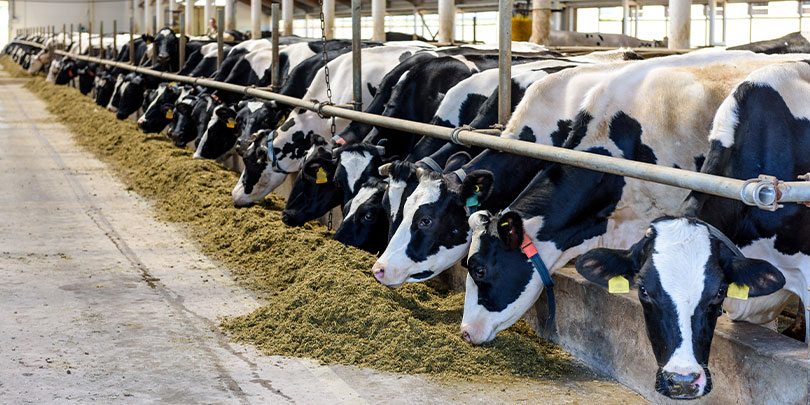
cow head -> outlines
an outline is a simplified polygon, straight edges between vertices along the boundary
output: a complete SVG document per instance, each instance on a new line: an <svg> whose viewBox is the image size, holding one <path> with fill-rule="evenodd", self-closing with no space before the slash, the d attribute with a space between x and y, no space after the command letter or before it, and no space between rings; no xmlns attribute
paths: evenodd
<svg viewBox="0 0 810 405"><path fill-rule="evenodd" d="M738 256L714 235L703 221L686 218L663 217L654 221L643 238L628 250L596 249L581 256L576 263L577 271L587 279L602 286L607 286L609 280L620 275L638 286L638 296L643 308L647 332L658 366L655 382L656 391L671 398L692 399L708 394L713 387L708 365L710 347L717 319L722 314L722 305L731 283L749 288L748 296L753 297L770 294L782 288L785 283L784 276L773 266L765 261Z"/></svg>
<svg viewBox="0 0 810 405"><path fill-rule="evenodd" d="M417 167L416 172L419 182L412 194L408 196L402 209L403 218L393 235L388 246L372 268L375 278L381 283L388 286L398 286L407 281L416 282L430 279L451 266L463 257L467 250L470 235L466 217L465 203L459 196L458 183L450 180L451 174L447 176ZM445 218L457 218L449 221Z"/></svg>
<svg viewBox="0 0 810 405"><path fill-rule="evenodd" d="M112 112L117 112L119 103L121 98L122 88L126 82L126 76L120 73L116 78L112 91L109 102L107 105L107 109Z"/></svg>
<svg viewBox="0 0 810 405"><path fill-rule="evenodd" d="M214 109L221 104L220 103L219 99L210 94L202 94L199 98L198 102L195 104L190 117L196 130L195 146L200 144L212 117L214 116Z"/></svg>
<svg viewBox="0 0 810 405"><path fill-rule="evenodd" d="M154 65L164 67L168 70L177 71L177 62L175 61L179 46L179 41L173 30L169 27L165 27L158 32L154 39L153 47L155 56Z"/></svg>
<svg viewBox="0 0 810 405"><path fill-rule="evenodd" d="M116 114L116 117L120 120L127 118L141 107L144 99L145 84L143 76L136 74L129 74L119 89L120 97Z"/></svg>
<svg viewBox="0 0 810 405"><path fill-rule="evenodd" d="M215 107L194 154L194 159L217 159L233 148L237 138L237 114L234 108L230 105L220 104Z"/></svg>
<svg viewBox="0 0 810 405"><path fill-rule="evenodd" d="M68 58L63 58L58 66L58 72L55 78L55 84L61 85L65 85L69 83L77 74L77 63L75 60Z"/></svg>
<svg viewBox="0 0 810 405"><path fill-rule="evenodd" d="M344 215L343 221L337 230L333 238L341 243L359 248L374 254L384 250L387 244L388 222L382 203L382 199L388 185L380 179L372 177L357 190L356 195L344 205L343 211Z"/></svg>
<svg viewBox="0 0 810 405"><path fill-rule="evenodd" d="M313 145L302 163L301 168L290 192L281 220L288 226L300 226L309 221L317 218L325 214L334 207L342 203L342 191L335 183L336 165L332 158L332 154L326 141L320 136L313 136Z"/></svg>
<svg viewBox="0 0 810 405"><path fill-rule="evenodd" d="M112 95L115 85L115 81L110 73L106 71L101 71L96 76L94 83L94 91L96 104L103 107L107 106Z"/></svg>
<svg viewBox="0 0 810 405"><path fill-rule="evenodd" d="M311 146L317 132L327 133L322 129L329 121L320 119L315 113L301 113L295 112L278 129L270 131L264 130L260 132L265 142L264 147L266 153L256 153L257 148L243 155L245 168L240 179L232 192L232 196L236 206L247 206L263 198L284 182L288 174L296 172Z"/></svg>
<svg viewBox="0 0 810 405"><path fill-rule="evenodd" d="M169 127L168 134L170 138L174 141L176 146L182 147L197 138L196 127L191 117L196 104L200 102L198 94L189 94L180 98L176 104L173 113L173 117Z"/></svg>
<svg viewBox="0 0 810 405"><path fill-rule="evenodd" d="M77 70L76 72L79 78L79 89L82 95L88 95L93 88L96 74L96 64L91 64L83 63Z"/></svg>
<svg viewBox="0 0 810 405"><path fill-rule="evenodd" d="M146 133L156 133L161 131L173 120L174 114L174 106L181 93L181 88L175 83L161 83L150 98L146 98L149 102L143 114L137 121L138 126Z"/></svg>
<svg viewBox="0 0 810 405"><path fill-rule="evenodd" d="M262 129L274 129L274 124L280 120L273 121L270 108L271 103L255 99L241 101L237 107L237 119L238 137L235 148L240 155L246 150L252 135Z"/></svg>

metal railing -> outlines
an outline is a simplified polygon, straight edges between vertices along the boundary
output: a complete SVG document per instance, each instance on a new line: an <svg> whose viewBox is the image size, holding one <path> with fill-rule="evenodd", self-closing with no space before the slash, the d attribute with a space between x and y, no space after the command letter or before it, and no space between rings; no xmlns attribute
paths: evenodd
<svg viewBox="0 0 810 405"><path fill-rule="evenodd" d="M451 128L372 114L320 103L316 100L307 101L251 86L236 85L203 78L197 78L157 71L144 67L88 56L71 54L55 49L54 53L89 62L101 64L156 77L164 80L196 85L276 102L321 113L326 116L333 116L377 126L441 139L465 145L494 149L505 152L617 175L625 176L705 193L740 201L746 204L773 211L779 208L781 203L805 203L810 201L810 181L783 181L772 176L762 175L755 179L741 180L618 158L491 135L493 131L480 131L458 128ZM17 43L44 48L42 44L25 41L13 41Z"/></svg>

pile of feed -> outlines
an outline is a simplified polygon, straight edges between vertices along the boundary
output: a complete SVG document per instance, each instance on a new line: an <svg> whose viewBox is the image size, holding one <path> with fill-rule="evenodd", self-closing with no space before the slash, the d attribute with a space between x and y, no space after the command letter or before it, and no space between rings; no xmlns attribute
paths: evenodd
<svg viewBox="0 0 810 405"><path fill-rule="evenodd" d="M460 338L459 328L463 307L463 294L454 293L436 282L409 284L397 289L386 288L375 281L369 271L375 259L372 255L333 241L324 227L314 222L300 228L286 227L280 220L284 200L273 195L251 208L234 209L230 193L239 176L210 161L193 160L189 150L176 148L164 135L145 135L129 120L121 121L73 88L51 85L36 77L26 86L47 103L49 110L75 134L76 141L108 163L122 180L135 191L151 198L162 219L184 224L207 254L229 266L242 284L259 292L268 300L266 305L249 314L224 320L222 324L236 340L254 343L267 354L308 357L325 362L371 367L381 370L469 378L480 376L520 376L538 378L570 378L580 376L583 368L556 345L542 340L523 321L498 336L494 342L479 347L471 346Z"/></svg>

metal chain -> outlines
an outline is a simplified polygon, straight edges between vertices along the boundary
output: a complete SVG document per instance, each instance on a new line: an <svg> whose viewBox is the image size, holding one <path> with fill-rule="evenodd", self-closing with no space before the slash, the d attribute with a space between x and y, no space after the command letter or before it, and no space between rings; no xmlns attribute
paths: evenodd
<svg viewBox="0 0 810 405"><path fill-rule="evenodd" d="M333 211L330 210L328 214L327 227L328 231L330 231L331 233L333 226Z"/></svg>
<svg viewBox="0 0 810 405"><path fill-rule="evenodd" d="M322 36L321 38L322 46L322 55L324 66L327 100L327 104L332 105L332 93L330 85L330 80L328 64L327 43L325 24L325 18L323 10L323 0L319 0L320 12L320 20ZM335 137L336 130L335 117L331 117L330 133L330 139Z"/></svg>

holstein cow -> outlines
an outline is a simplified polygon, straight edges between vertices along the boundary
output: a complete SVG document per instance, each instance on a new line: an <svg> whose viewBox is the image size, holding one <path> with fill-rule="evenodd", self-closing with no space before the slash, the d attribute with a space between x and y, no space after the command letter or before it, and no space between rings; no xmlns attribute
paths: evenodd
<svg viewBox="0 0 810 405"><path fill-rule="evenodd" d="M808 257L810 253L810 239L806 235L810 220L808 208L791 203L774 212L765 211L738 201L692 192L681 207L677 217L663 217L654 221L641 240L628 250L595 249L585 254L577 261L577 270L588 279L604 286L607 279L620 275L635 282L644 311L648 334L659 368L656 378L656 391L674 398L695 398L709 393L712 387L711 376L707 364L716 320L721 312L721 303L731 318L763 324L773 320L780 314L791 295L797 294L806 306L810 301ZM810 110L803 100L810 86L810 67L806 61L769 65L751 73L725 100L715 115L709 140L711 144L701 172L733 178L750 179L764 173L786 180L800 176L805 179L810 171L810 160L805 152L810 134ZM730 288L747 290L748 300L726 298Z"/></svg>
<svg viewBox="0 0 810 405"><path fill-rule="evenodd" d="M552 273L576 256L596 247L626 248L641 237L650 221L666 213L675 211L687 193L676 188L559 164L549 164L507 208L498 214L480 210L470 217L469 222L473 235L467 262L469 270L462 327L462 336L475 345L493 339L497 333L516 322L535 302L544 288L541 276L524 253L536 249L539 258ZM727 94L752 71L762 66L790 59L785 56L766 56L737 51L700 51L687 54L638 62L617 71L590 92L564 146L586 152L625 158L665 166L696 170L701 167L714 114Z"/></svg>
<svg viewBox="0 0 810 405"><path fill-rule="evenodd" d="M408 281L421 281L435 276L463 258L467 251L470 240L467 218L471 209L501 209L520 193L542 166L542 161L490 150L476 157L458 171L442 176L438 174L427 176L415 175L397 179L391 178L399 187L389 187L387 203L390 207L392 227L389 246L372 268L377 280L386 285L396 286ZM534 81L518 105L508 127L500 136L556 146L562 145L588 91L628 62L620 62L577 67L572 61L570 68L560 70L562 66L552 66L549 70L524 74ZM474 206L469 207L461 192L478 188ZM424 188L431 188L432 192L411 195L418 185ZM443 207L447 209L440 215L430 214ZM421 228L414 225L420 223L423 215L427 219Z"/></svg>
<svg viewBox="0 0 810 405"><path fill-rule="evenodd" d="M236 206L246 206L262 198L281 184L289 173L298 171L301 162L310 146L314 135L320 135L328 139L330 130L330 119L321 119L317 113L307 110L294 110L281 127L269 134L264 139L269 141L263 149L268 155L261 157L254 154L245 156L245 168L232 194ZM362 50L364 62L363 75L363 99L371 99L370 89L377 87L385 74L398 64L399 56L407 52L413 52L419 49L414 47L384 47L366 48ZM328 63L332 83L351 83L351 55L345 54ZM303 99L309 100L315 99L327 101L323 69L320 69ZM352 97L351 86L333 87L332 102L339 104L350 102ZM346 127L348 120L337 118L334 121L338 131Z"/></svg>

